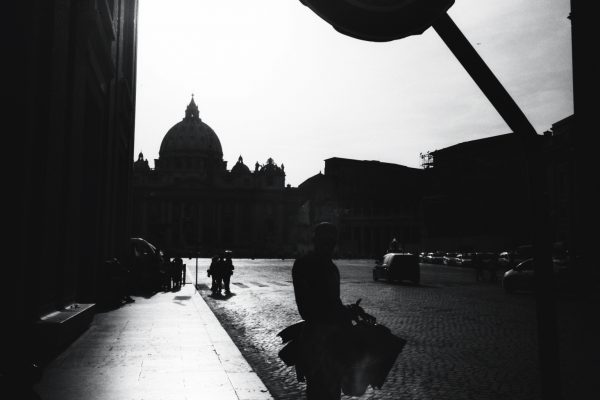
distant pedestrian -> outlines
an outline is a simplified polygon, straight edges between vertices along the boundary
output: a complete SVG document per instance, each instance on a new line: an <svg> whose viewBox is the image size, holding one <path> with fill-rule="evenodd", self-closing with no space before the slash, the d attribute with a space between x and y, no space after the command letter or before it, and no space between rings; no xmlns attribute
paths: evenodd
<svg viewBox="0 0 600 400"><path fill-rule="evenodd" d="M231 256L231 252L226 251L222 266L222 274L223 288L225 291L225 295L231 294L230 287L230 280L233 273L234 268Z"/></svg>
<svg viewBox="0 0 600 400"><path fill-rule="evenodd" d="M178 255L173 259L171 267L171 278L173 283L173 287L176 288L180 288L182 283L183 266L183 262L182 258Z"/></svg>
<svg viewBox="0 0 600 400"><path fill-rule="evenodd" d="M387 252L390 253L394 253L399 252L399 244L398 240L394 237L389 244Z"/></svg>
<svg viewBox="0 0 600 400"><path fill-rule="evenodd" d="M160 289L165 292L172 290L171 281L171 274L172 264L169 257L163 257L160 263L158 270L157 278L159 283Z"/></svg>
<svg viewBox="0 0 600 400"><path fill-rule="evenodd" d="M208 270L207 271L207 276L212 278L211 285L211 291L213 295L221 294L221 287L222 283L220 265L219 267L220 259L220 255L215 255L212 259Z"/></svg>
<svg viewBox="0 0 600 400"><path fill-rule="evenodd" d="M162 251L157 248L156 251L156 256L152 263L155 276L154 277L156 284L157 290L161 290L166 292L171 290L171 265L170 256L164 254Z"/></svg>

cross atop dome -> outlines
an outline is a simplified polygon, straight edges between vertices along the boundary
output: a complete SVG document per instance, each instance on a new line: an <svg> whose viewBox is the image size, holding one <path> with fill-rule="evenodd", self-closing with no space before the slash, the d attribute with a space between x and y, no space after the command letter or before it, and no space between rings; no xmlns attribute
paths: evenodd
<svg viewBox="0 0 600 400"><path fill-rule="evenodd" d="M185 115L185 119L199 119L199 111L197 106L194 100L194 95L192 92L191 98L192 96L191 100L186 109Z"/></svg>

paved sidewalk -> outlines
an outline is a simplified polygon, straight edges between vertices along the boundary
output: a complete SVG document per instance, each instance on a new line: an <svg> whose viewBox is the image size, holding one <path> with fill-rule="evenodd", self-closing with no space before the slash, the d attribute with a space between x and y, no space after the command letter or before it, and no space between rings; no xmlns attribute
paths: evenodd
<svg viewBox="0 0 600 400"><path fill-rule="evenodd" d="M96 314L90 328L44 370L43 380L34 388L43 400L156 400L204 399L219 400L264 400L272 398L263 383L254 372L194 287L188 283L179 292L159 293L150 298L134 297L137 301L115 310Z"/></svg>

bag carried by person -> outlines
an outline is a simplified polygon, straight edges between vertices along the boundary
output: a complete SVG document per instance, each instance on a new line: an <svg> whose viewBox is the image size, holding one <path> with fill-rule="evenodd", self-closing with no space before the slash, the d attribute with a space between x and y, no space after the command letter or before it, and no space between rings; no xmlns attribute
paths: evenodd
<svg viewBox="0 0 600 400"><path fill-rule="evenodd" d="M341 368L342 386L342 391L345 395L360 396L365 393L369 385L375 388L381 389L396 359L406 344L405 340L391 333L390 329L376 322L374 317L366 313L359 305L360 300L348 307L354 314L354 324L348 330L339 344L343 347L338 361ZM277 336L281 337L284 347L279 353L279 357L286 365L295 367L298 380L304 381L304 369L309 367L303 353L302 336L303 331L306 327L306 321L300 321L282 330Z"/></svg>
<svg viewBox="0 0 600 400"><path fill-rule="evenodd" d="M365 393L369 385L375 388L381 389L396 359L406 344L406 340L395 335L385 326L375 323L360 321L350 329L350 344L346 367L342 375L342 390L344 394L352 396L360 396Z"/></svg>

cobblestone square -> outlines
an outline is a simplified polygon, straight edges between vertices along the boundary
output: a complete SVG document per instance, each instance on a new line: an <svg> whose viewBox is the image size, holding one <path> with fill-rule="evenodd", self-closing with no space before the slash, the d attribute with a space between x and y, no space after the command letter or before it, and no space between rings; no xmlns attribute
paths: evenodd
<svg viewBox="0 0 600 400"><path fill-rule="evenodd" d="M340 269L342 301L347 304L362 298L361 306L395 334L407 340L407 345L399 356L382 389L369 389L361 399L506 399L522 400L539 398L539 384L535 300L531 292L512 295L505 294L499 283L476 282L473 271L466 268L421 264L421 285L373 281L371 273L374 262L370 260L334 260ZM295 304L291 275L292 260L234 260L235 270L232 279L232 296L224 299L211 298L206 272L208 260L200 259L198 269L198 289L226 330L276 399L304 399L304 384L297 382L293 368L285 366L277 355L283 344L276 334L285 327L300 320ZM567 376L571 367L567 364Z"/></svg>

